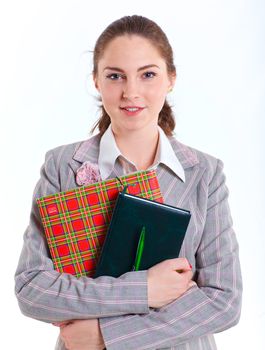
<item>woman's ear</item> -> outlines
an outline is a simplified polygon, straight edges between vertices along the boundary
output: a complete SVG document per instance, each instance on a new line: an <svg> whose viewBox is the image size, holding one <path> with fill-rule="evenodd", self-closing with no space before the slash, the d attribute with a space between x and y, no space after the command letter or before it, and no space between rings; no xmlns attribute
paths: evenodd
<svg viewBox="0 0 265 350"><path fill-rule="evenodd" d="M172 92L175 84L176 78L176 74L170 74L168 78L169 82L168 81L167 93L168 93Z"/></svg>
<svg viewBox="0 0 265 350"><path fill-rule="evenodd" d="M175 85L177 76L175 72L174 75L173 73L170 77L170 85L169 89L172 91Z"/></svg>
<svg viewBox="0 0 265 350"><path fill-rule="evenodd" d="M100 93L100 90L98 84L98 80L96 76L93 76L94 85L98 92Z"/></svg>

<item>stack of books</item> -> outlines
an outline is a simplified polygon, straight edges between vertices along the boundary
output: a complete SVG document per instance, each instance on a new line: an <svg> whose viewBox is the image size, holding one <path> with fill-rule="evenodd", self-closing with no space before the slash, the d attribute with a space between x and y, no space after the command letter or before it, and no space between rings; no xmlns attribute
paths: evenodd
<svg viewBox="0 0 265 350"><path fill-rule="evenodd" d="M37 199L37 203L51 256L56 270L62 273L69 273L77 277L84 276L94 277L96 268L111 220L114 207L118 196L125 186L127 186L127 192L132 195L162 204L163 200L156 174L154 170L142 171L128 175L95 183L70 190L45 196ZM121 234L126 235L126 231ZM138 220L135 217L133 221Z"/></svg>

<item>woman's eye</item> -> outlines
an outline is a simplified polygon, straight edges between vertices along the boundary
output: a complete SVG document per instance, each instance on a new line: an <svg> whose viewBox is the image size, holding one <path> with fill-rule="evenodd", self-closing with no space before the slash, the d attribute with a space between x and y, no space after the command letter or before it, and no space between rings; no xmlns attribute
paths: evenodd
<svg viewBox="0 0 265 350"><path fill-rule="evenodd" d="M113 73L108 75L107 74L107 78L113 80L117 80L122 78L123 77L119 74L117 73Z"/></svg>
<svg viewBox="0 0 265 350"><path fill-rule="evenodd" d="M117 73L112 73L108 75L107 74L106 78L111 80L115 81L123 79L127 78L125 77L127 76ZM145 72L143 75L145 80L146 79L150 79L156 76L156 74L157 73L149 71L151 72Z"/></svg>
<svg viewBox="0 0 265 350"><path fill-rule="evenodd" d="M157 75L155 74L157 73L151 72L145 72L144 75L145 78L152 78Z"/></svg>

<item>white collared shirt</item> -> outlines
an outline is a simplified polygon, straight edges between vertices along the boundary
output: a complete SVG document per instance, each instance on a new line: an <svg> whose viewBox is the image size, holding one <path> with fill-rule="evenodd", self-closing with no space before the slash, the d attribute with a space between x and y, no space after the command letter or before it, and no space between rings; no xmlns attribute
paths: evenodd
<svg viewBox="0 0 265 350"><path fill-rule="evenodd" d="M124 174L131 172L137 171L135 164L128 159L122 154L117 145L115 139L112 129L110 124L108 128L102 136L100 141L99 154L99 158L98 163L101 176L102 180L105 180L110 174L112 170L117 159L118 158L121 163L123 168ZM162 128L158 126L159 134L159 141L154 163L149 169L156 169L159 163L162 163L168 167L185 183L185 175L184 170L175 153L167 137Z"/></svg>

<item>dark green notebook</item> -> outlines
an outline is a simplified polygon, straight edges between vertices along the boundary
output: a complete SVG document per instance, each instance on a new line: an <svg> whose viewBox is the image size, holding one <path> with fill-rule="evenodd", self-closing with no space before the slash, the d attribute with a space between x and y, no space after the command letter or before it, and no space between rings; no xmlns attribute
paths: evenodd
<svg viewBox="0 0 265 350"><path fill-rule="evenodd" d="M97 266L94 278L105 275L110 276L117 277L133 269L137 247L142 228L145 226L145 238L144 247L139 270L145 270L164 260L178 257L181 247L191 216L189 211L128 194L123 191L118 195L110 224Z"/></svg>

